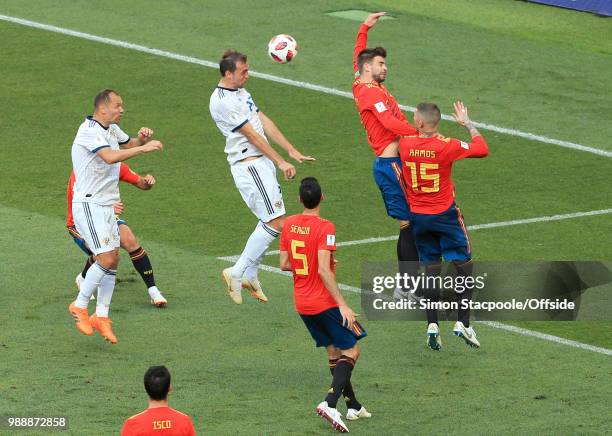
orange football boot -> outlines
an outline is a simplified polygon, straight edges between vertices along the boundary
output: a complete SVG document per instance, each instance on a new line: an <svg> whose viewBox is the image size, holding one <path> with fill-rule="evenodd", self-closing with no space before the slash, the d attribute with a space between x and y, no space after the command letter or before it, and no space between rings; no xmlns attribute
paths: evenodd
<svg viewBox="0 0 612 436"><path fill-rule="evenodd" d="M118 341L112 330L111 325L112 321L107 317L99 317L94 313L89 319L91 326L96 330L108 341L112 344L116 344Z"/></svg>
<svg viewBox="0 0 612 436"><path fill-rule="evenodd" d="M76 307L74 302L69 305L69 311L75 322L76 328L82 333L89 336L93 335L93 329L91 325L87 309L81 308Z"/></svg>

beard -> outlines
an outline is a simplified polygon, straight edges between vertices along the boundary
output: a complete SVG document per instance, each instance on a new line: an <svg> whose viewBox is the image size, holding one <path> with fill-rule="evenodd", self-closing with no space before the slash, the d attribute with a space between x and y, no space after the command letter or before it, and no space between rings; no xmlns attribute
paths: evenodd
<svg viewBox="0 0 612 436"><path fill-rule="evenodd" d="M386 77L381 74L377 74L372 76L373 80L380 84L381 83L383 83Z"/></svg>

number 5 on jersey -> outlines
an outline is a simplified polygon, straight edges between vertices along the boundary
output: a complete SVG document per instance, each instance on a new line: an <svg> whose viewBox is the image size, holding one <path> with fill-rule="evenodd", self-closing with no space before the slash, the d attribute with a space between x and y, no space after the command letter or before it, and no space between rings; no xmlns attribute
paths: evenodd
<svg viewBox="0 0 612 436"><path fill-rule="evenodd" d="M308 263L306 254L298 253L297 250L299 248L305 248L306 244L305 241L297 240L291 240L291 251L293 259L302 260L302 268L296 268L294 274L308 276Z"/></svg>

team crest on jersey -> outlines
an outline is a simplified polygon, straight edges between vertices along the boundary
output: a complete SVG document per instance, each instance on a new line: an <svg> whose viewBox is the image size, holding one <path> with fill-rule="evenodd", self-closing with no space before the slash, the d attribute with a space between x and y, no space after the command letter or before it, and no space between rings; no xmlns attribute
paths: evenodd
<svg viewBox="0 0 612 436"><path fill-rule="evenodd" d="M115 127L113 125L108 131L110 137L112 137L118 140L118 134Z"/></svg>
<svg viewBox="0 0 612 436"><path fill-rule="evenodd" d="M467 150L469 150L469 144L465 143L467 142L460 141L460 143L461 147Z"/></svg>
<svg viewBox="0 0 612 436"><path fill-rule="evenodd" d="M277 200L274 204L275 208L278 209L282 208L283 204L283 201L281 200Z"/></svg>

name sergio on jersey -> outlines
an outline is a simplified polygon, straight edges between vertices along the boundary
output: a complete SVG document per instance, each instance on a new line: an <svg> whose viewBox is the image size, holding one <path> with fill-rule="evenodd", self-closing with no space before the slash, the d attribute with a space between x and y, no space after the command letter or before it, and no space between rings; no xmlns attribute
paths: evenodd
<svg viewBox="0 0 612 436"><path fill-rule="evenodd" d="M295 225L291 225L290 233L291 232L292 233L304 235L309 235L310 233L310 227L304 227Z"/></svg>

